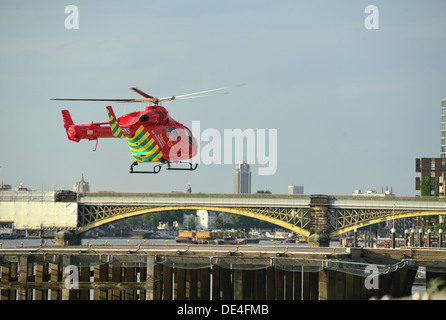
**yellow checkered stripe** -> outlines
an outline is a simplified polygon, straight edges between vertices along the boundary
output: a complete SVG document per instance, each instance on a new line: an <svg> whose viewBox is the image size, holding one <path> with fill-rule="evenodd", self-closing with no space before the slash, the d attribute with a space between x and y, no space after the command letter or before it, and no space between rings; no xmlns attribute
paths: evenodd
<svg viewBox="0 0 446 320"><path fill-rule="evenodd" d="M158 145L154 143L154 138L151 138L149 132L144 132L144 127L141 125L135 133L133 137L127 139L129 147L135 160L139 162L156 162L160 160L163 154L159 149Z"/></svg>
<svg viewBox="0 0 446 320"><path fill-rule="evenodd" d="M111 115L109 111L107 109L109 117L109 121L108 121L110 125L112 133L114 137L122 138L123 137L121 129L118 123L115 118Z"/></svg>

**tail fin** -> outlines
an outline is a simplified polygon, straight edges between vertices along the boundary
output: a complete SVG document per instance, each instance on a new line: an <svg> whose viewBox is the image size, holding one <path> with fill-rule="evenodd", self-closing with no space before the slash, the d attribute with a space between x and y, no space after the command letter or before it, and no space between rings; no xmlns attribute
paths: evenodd
<svg viewBox="0 0 446 320"><path fill-rule="evenodd" d="M75 126L70 114L68 110L62 110L62 114L64 123L64 127L66 131L68 139L72 141L78 142L81 140L80 139L76 137L76 126Z"/></svg>
<svg viewBox="0 0 446 320"><path fill-rule="evenodd" d="M106 108L108 113L109 119L108 123L110 124L111 130L114 137L123 138L122 131L118 123L117 119L111 106L107 106Z"/></svg>
<svg viewBox="0 0 446 320"><path fill-rule="evenodd" d="M74 125L74 123L68 110L62 110L62 114L64 123L64 128L68 128L69 126Z"/></svg>

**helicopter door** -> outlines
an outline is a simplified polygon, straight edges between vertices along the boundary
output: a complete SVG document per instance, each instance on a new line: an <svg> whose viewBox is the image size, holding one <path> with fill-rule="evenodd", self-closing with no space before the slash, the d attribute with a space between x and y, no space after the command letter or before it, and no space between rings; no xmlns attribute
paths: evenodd
<svg viewBox="0 0 446 320"><path fill-rule="evenodd" d="M187 127L184 127L184 128L186 132L187 138L188 136L189 144L194 148L196 148L195 141L191 132Z"/></svg>

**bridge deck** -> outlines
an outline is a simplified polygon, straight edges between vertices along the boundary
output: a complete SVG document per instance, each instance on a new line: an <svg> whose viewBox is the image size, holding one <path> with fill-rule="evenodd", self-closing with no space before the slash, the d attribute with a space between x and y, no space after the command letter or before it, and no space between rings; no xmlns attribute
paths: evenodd
<svg viewBox="0 0 446 320"><path fill-rule="evenodd" d="M111 205L123 205L128 204L150 206L166 206L177 205L188 206L241 207L271 207L294 208L309 208L311 195L296 195L240 194L211 194L199 193L195 194L181 193L171 193L161 194L155 193L83 193L78 195L78 203L92 205L98 204ZM420 211L441 211L446 212L446 199L427 197L390 197L344 196L329 196L329 204L331 208L354 209L387 209Z"/></svg>

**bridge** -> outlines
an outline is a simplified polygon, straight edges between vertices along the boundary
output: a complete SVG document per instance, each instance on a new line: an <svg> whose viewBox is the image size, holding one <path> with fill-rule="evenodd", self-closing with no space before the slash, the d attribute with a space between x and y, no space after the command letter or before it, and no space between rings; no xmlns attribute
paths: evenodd
<svg viewBox="0 0 446 320"><path fill-rule="evenodd" d="M336 236L354 229L389 220L408 217L446 214L446 199L427 197L400 197L305 195L232 194L146 193L76 193L68 191L45 192L33 191L0 191L0 227L9 225L18 230L44 229L71 230L79 234L108 223L130 217L156 212L187 209L198 209L219 211L242 215L272 223L305 236L313 234L325 234L329 237Z"/></svg>

